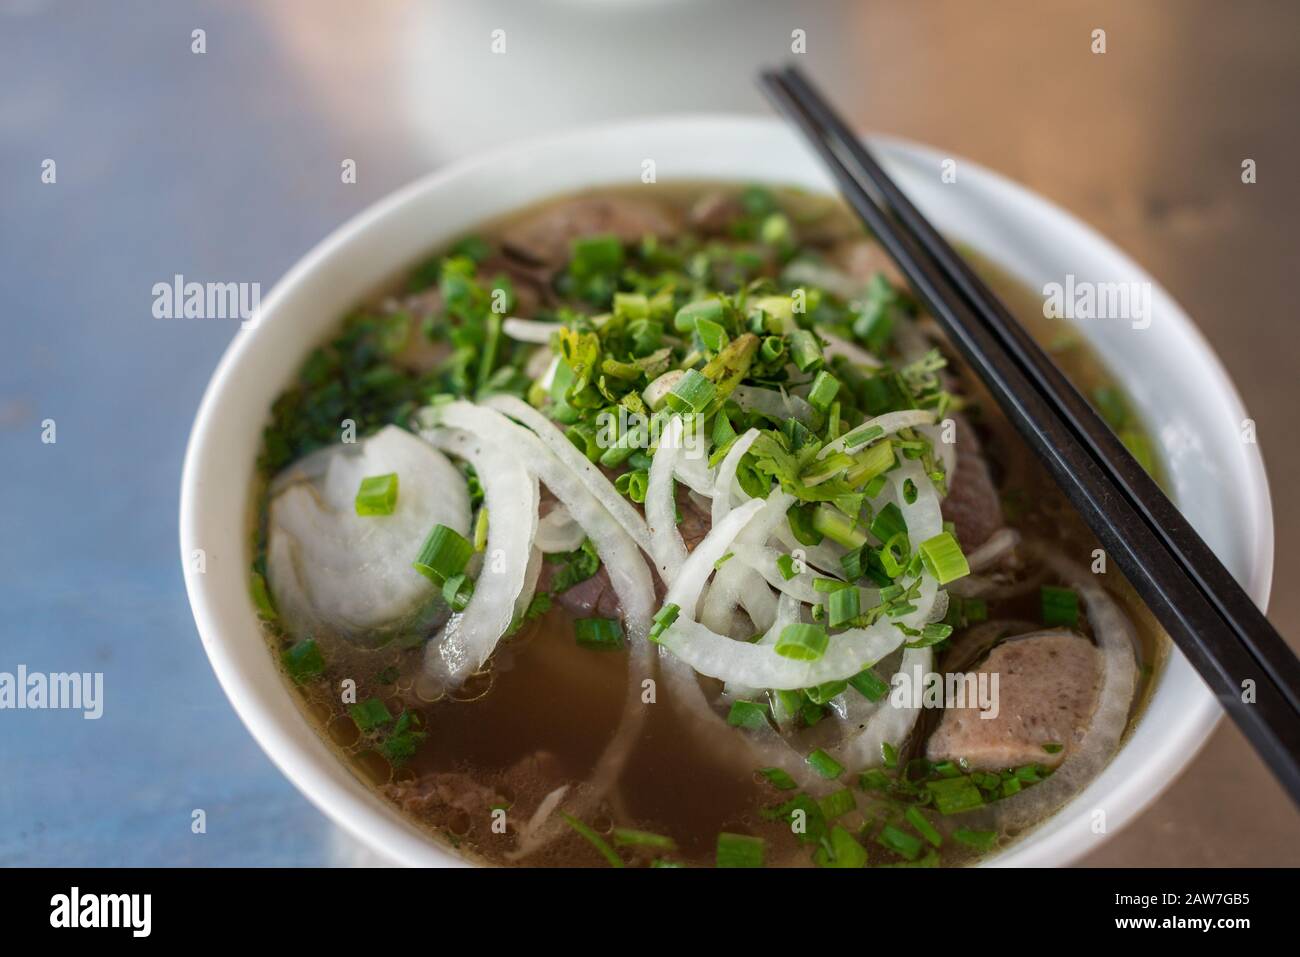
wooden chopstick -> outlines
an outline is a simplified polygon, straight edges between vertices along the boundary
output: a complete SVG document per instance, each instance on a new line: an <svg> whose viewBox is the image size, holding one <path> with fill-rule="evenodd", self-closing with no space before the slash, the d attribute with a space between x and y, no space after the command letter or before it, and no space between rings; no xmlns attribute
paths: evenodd
<svg viewBox="0 0 1300 957"><path fill-rule="evenodd" d="M835 113L796 70L763 73L762 85L775 105L797 127L826 164L851 206L890 253L945 331L1144 600L1296 802L1300 796L1300 665L1277 633L1149 477L983 283L917 211ZM873 191L899 219L891 218L873 196Z"/></svg>

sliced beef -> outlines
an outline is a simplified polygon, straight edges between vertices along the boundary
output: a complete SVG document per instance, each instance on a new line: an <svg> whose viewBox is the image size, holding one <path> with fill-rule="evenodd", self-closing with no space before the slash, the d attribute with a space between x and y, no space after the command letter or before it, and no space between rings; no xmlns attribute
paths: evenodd
<svg viewBox="0 0 1300 957"><path fill-rule="evenodd" d="M969 551L984 543L992 534L1004 525L1000 495L995 486L978 436L963 417L955 417L957 462L955 472L948 479L949 494L942 503L943 518L955 524L958 541L964 550Z"/></svg>
<svg viewBox="0 0 1300 957"><path fill-rule="evenodd" d="M648 235L666 239L680 229L680 217L672 208L652 201L617 197L582 197L565 201L549 207L510 229L503 238L508 251L534 263L556 269L569 260L571 241L582 236L612 234L628 244Z"/></svg>
<svg viewBox="0 0 1300 957"><path fill-rule="evenodd" d="M982 718L977 702L967 701L968 707L947 709L927 744L926 755L931 761L965 760L973 770L1001 770L1031 763L1056 768L1083 734L1096 704L1101 671L1100 653L1090 640L1069 631L1039 632L1009 639L995 646L974 674L998 675L996 718ZM1052 754L1045 746L1062 746Z"/></svg>

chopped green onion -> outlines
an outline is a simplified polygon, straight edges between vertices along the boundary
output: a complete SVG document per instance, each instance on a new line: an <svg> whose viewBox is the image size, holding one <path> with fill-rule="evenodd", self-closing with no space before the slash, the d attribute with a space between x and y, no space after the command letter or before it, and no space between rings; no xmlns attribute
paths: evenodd
<svg viewBox="0 0 1300 957"><path fill-rule="evenodd" d="M1063 745L1059 743L1050 742L1044 744L1042 747L1044 751L1049 754L1055 754L1060 753L1063 749Z"/></svg>
<svg viewBox="0 0 1300 957"><path fill-rule="evenodd" d="M629 846L650 847L665 850L676 850L676 845L672 838L650 832L627 828L616 827L613 832L613 841L616 846Z"/></svg>
<svg viewBox="0 0 1300 957"><path fill-rule="evenodd" d="M756 730L761 729L767 726L767 712L764 706L755 702L746 700L737 700L732 703L727 719L729 725L735 727L744 727Z"/></svg>
<svg viewBox="0 0 1300 957"><path fill-rule="evenodd" d="M711 352L719 352L728 341L727 333L722 325L709 319L701 318L696 320L695 331L705 348Z"/></svg>
<svg viewBox="0 0 1300 957"><path fill-rule="evenodd" d="M569 269L574 277L583 278L617 271L623 265L624 253L621 241L614 235L592 235L574 239L571 245L571 258Z"/></svg>
<svg viewBox="0 0 1300 957"><path fill-rule="evenodd" d="M574 619L575 638L578 645L589 650L621 650L624 642L624 631L621 623L618 619L602 618Z"/></svg>
<svg viewBox="0 0 1300 957"><path fill-rule="evenodd" d="M487 506L483 505L479 509L476 517L473 535L473 547L475 552L483 552L486 547L489 528L489 514Z"/></svg>
<svg viewBox="0 0 1300 957"><path fill-rule="evenodd" d="M273 620L278 617L264 575L254 570L250 577L250 593L259 616L265 620Z"/></svg>
<svg viewBox="0 0 1300 957"><path fill-rule="evenodd" d="M398 476L395 472L382 475L365 477L361 482L355 500L355 510L357 515L390 515L394 512L398 493Z"/></svg>
<svg viewBox="0 0 1300 957"><path fill-rule="evenodd" d="M908 823L926 840L935 847L941 846L942 838L939 832L929 821L920 809L913 805L908 807L904 816Z"/></svg>
<svg viewBox="0 0 1300 957"><path fill-rule="evenodd" d="M832 820L856 809L856 802L851 789L845 788L831 793L819 801L824 817L828 820Z"/></svg>
<svg viewBox="0 0 1300 957"><path fill-rule="evenodd" d="M831 828L829 835L829 851L824 847L819 849L818 862L820 866L832 868L860 868L866 866L868 858L867 852L848 830L841 826L837 825Z"/></svg>
<svg viewBox="0 0 1300 957"><path fill-rule="evenodd" d="M366 732L373 730L393 720L392 715L382 700L372 697L360 703L350 705L348 709L353 720L361 731Z"/></svg>
<svg viewBox="0 0 1300 957"><path fill-rule="evenodd" d="M855 528L853 520L838 509L827 503L821 503L813 513L812 524L815 530L836 543L848 548L857 548L866 542L866 535Z"/></svg>
<svg viewBox="0 0 1300 957"><path fill-rule="evenodd" d="M776 563L780 574L784 580L788 581L793 579L799 574L795 567L795 563L793 557L788 554L782 554L778 558Z"/></svg>
<svg viewBox="0 0 1300 957"><path fill-rule="evenodd" d="M800 372L807 373L820 369L824 362L824 358L821 347L813 333L804 329L796 329L787 336L791 356L792 360Z"/></svg>
<svg viewBox="0 0 1300 957"><path fill-rule="evenodd" d="M986 852L994 846L997 840L997 832L989 830L976 830L964 828L957 828L952 833L952 837L959 842L982 852Z"/></svg>
<svg viewBox="0 0 1300 957"><path fill-rule="evenodd" d="M896 747L888 741L883 741L880 746L883 765L887 768L893 768L897 767L898 761L898 752Z"/></svg>
<svg viewBox="0 0 1300 957"><path fill-rule="evenodd" d="M870 526L871 533L882 543L888 542L896 535L900 533L907 535L907 523L900 509L896 503L890 502L881 508L872 520Z"/></svg>
<svg viewBox="0 0 1300 957"><path fill-rule="evenodd" d="M919 551L927 568L941 585L968 575L970 570L967 561L954 537L948 532L942 532L919 545Z"/></svg>
<svg viewBox="0 0 1300 957"><path fill-rule="evenodd" d="M889 685L870 668L869 668L848 679L848 684L870 701L875 702L883 699L890 689Z"/></svg>
<svg viewBox="0 0 1300 957"><path fill-rule="evenodd" d="M716 854L716 866L720 868L757 868L764 866L765 850L765 841L759 837L723 832L718 835Z"/></svg>
<svg viewBox="0 0 1300 957"><path fill-rule="evenodd" d="M620 868L624 867L624 863L610 845L595 831L583 822L561 811L561 816L571 828L589 842L605 859L613 867Z"/></svg>
<svg viewBox="0 0 1300 957"><path fill-rule="evenodd" d="M933 799L935 808L945 815L949 815L979 807L985 803L979 789L969 777L964 776L927 782L926 787Z"/></svg>
<svg viewBox="0 0 1300 957"><path fill-rule="evenodd" d="M774 786L780 790L792 790L797 788L797 783L794 778L781 768L773 767L759 769L759 773Z"/></svg>
<svg viewBox="0 0 1300 957"><path fill-rule="evenodd" d="M922 843L920 839L899 829L893 825L885 824L877 838L877 842L883 846L910 861L916 860L922 849Z"/></svg>
<svg viewBox="0 0 1300 957"><path fill-rule="evenodd" d="M464 573L447 578L442 587L442 594L445 602L456 612L464 611L473 595L473 581L469 580Z"/></svg>
<svg viewBox="0 0 1300 957"><path fill-rule="evenodd" d="M878 478L883 478L883 474L895 464L895 454L892 442L887 440L874 445L853 457L854 465L844 472L845 483L855 488L864 486Z"/></svg>
<svg viewBox="0 0 1300 957"><path fill-rule="evenodd" d="M784 627L774 647L776 653L786 658L802 661L814 661L821 658L828 644L829 637L825 629L815 625L799 623L793 623Z"/></svg>
<svg viewBox="0 0 1300 957"><path fill-rule="evenodd" d="M982 622L988 619L987 601L982 598L964 598L961 606L963 618L968 624Z"/></svg>
<svg viewBox="0 0 1300 957"><path fill-rule="evenodd" d="M672 411L680 413L696 413L704 411L713 400L716 394L716 385L696 369L689 369L677 382L665 397L666 403Z"/></svg>
<svg viewBox="0 0 1300 957"><path fill-rule="evenodd" d="M447 579L463 572L473 552L473 545L456 531L438 523L429 533L412 567L439 585L443 584Z"/></svg>
<svg viewBox="0 0 1300 957"><path fill-rule="evenodd" d="M827 372L823 370L818 372L812 383L807 399L810 405L823 413L828 412L833 401L840 388L840 381Z"/></svg>
<svg viewBox="0 0 1300 957"><path fill-rule="evenodd" d="M844 773L845 768L830 755L822 749L816 749L807 756L806 761L821 777L828 779L835 779Z"/></svg>
<svg viewBox="0 0 1300 957"><path fill-rule="evenodd" d="M842 438L842 443L845 450L851 451L859 448L883 436L884 432L883 427L864 423L847 432Z"/></svg>
<svg viewBox="0 0 1300 957"><path fill-rule="evenodd" d="M680 612L680 608L677 604L669 603L662 608L653 618L653 624L649 633L650 640L658 641L660 637L676 620Z"/></svg>
<svg viewBox="0 0 1300 957"><path fill-rule="evenodd" d="M1078 596L1072 589L1050 586L1041 586L1041 606L1042 620L1045 625L1075 627L1078 621Z"/></svg>
<svg viewBox="0 0 1300 957"><path fill-rule="evenodd" d="M824 536L815 526L815 508L811 503L794 504L787 512L787 516L792 534L799 543L811 547L820 544Z"/></svg>
<svg viewBox="0 0 1300 957"><path fill-rule="evenodd" d="M725 317L725 308L721 299L715 297L690 303L680 308L675 315L674 324L676 331L684 333L695 330L700 319L715 323L719 323Z"/></svg>
<svg viewBox="0 0 1300 957"><path fill-rule="evenodd" d="M820 705L824 705L844 691L848 685L847 681L839 680L832 680L804 690L810 702Z"/></svg>
<svg viewBox="0 0 1300 957"><path fill-rule="evenodd" d="M828 622L831 627L841 627L847 625L860 615L860 596L858 590L853 587L845 587L830 593L828 600Z"/></svg>
<svg viewBox="0 0 1300 957"><path fill-rule="evenodd" d="M325 667L325 661L315 640L307 637L297 642L283 652L281 659L288 674L296 682L301 683L322 673Z"/></svg>
<svg viewBox="0 0 1300 957"><path fill-rule="evenodd" d="M906 532L898 532L890 537L877 551L877 556L886 574L892 579L899 577L906 569L910 555L910 543Z"/></svg>

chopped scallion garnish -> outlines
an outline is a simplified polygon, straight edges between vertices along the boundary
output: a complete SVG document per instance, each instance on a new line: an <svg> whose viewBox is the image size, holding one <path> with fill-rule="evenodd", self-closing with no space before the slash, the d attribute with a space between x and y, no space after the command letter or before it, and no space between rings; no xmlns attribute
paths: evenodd
<svg viewBox="0 0 1300 957"><path fill-rule="evenodd" d="M620 650L624 645L624 631L621 623L618 619L605 618L574 619L575 638L578 645L589 650Z"/></svg>
<svg viewBox="0 0 1300 957"><path fill-rule="evenodd" d="M774 647L777 654L793 660L806 661L814 661L820 659L828 645L829 637L825 629L812 624L794 623L784 627Z"/></svg>
<svg viewBox="0 0 1300 957"><path fill-rule="evenodd" d="M723 832L718 835L716 854L716 866L720 868L757 868L764 866L765 852L765 840L752 836Z"/></svg>
<svg viewBox="0 0 1300 957"><path fill-rule="evenodd" d="M440 586L448 579L463 572L473 552L473 545L456 531L438 523L429 533L413 566L418 571Z"/></svg>
<svg viewBox="0 0 1300 957"><path fill-rule="evenodd" d="M1072 589L1049 586L1041 586L1041 604L1042 620L1045 625L1055 626L1076 627L1078 622L1078 596Z"/></svg>
<svg viewBox="0 0 1300 957"><path fill-rule="evenodd" d="M357 515L367 516L372 515L390 515L394 512L398 494L398 476L395 472L382 475L365 477L361 482L355 500L355 510Z"/></svg>

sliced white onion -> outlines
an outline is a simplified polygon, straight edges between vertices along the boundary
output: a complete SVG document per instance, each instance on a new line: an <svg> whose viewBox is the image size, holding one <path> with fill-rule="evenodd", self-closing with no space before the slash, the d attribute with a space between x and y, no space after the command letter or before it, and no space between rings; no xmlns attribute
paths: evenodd
<svg viewBox="0 0 1300 957"><path fill-rule="evenodd" d="M676 459L673 472L675 478L697 495L706 497L711 500L714 494L714 480L708 468L707 455L702 452L701 443L689 442Z"/></svg>
<svg viewBox="0 0 1300 957"><path fill-rule="evenodd" d="M570 470L575 473L582 483L605 509L623 526L642 549L652 555L650 536L645 521L635 507L615 489L612 482L576 448L551 420L539 411L516 397L505 395L496 395L482 403L524 424Z"/></svg>
<svg viewBox="0 0 1300 957"><path fill-rule="evenodd" d="M711 512L711 522L715 525L725 518L731 508L731 494L741 460L760 434L758 430L751 428L737 438L719 465L714 480L715 492L713 498Z"/></svg>
<svg viewBox="0 0 1300 957"><path fill-rule="evenodd" d="M513 613L513 619L516 623L523 616L535 595L543 563L543 554L540 548L534 547L531 551L526 568L523 587L515 603Z"/></svg>
<svg viewBox="0 0 1300 957"><path fill-rule="evenodd" d="M990 565L994 564L1004 556L1012 551L1020 541L1020 533L1014 529L1005 527L995 532L981 545L966 556L969 567L972 572L977 572Z"/></svg>
<svg viewBox="0 0 1300 957"><path fill-rule="evenodd" d="M883 745L888 743L897 751L910 733L920 715L922 700L919 687L913 690L909 705L895 704L893 689L890 694L870 716L861 732L845 744L838 754L837 760L845 767L853 771L879 766L884 763ZM898 670L890 683L922 681L932 667L933 656L930 648L904 649Z"/></svg>
<svg viewBox="0 0 1300 957"><path fill-rule="evenodd" d="M816 329L817 335L827 343L823 348L824 355L830 358L841 356L853 363L860 366L874 369L882 366L882 361L857 344L839 337L822 329Z"/></svg>
<svg viewBox="0 0 1300 957"><path fill-rule="evenodd" d="M745 523L734 521L739 513L754 506L753 500L715 526L688 559L665 601L677 604L682 610L676 622L661 637L661 644L697 671L733 685L782 690L807 688L830 681L848 679L899 647L904 637L892 620L882 618L867 628L849 630L836 635L821 658L810 663L783 658L765 645L737 642L716 633L693 620L694 606L671 596L697 597L711 566L731 545ZM913 552L926 540L942 532L942 518L937 494L918 462L908 461L892 473L887 497L898 505L906 521ZM931 576L923 576L913 611L897 620L914 629L928 622L938 594L938 585ZM909 504L903 490L908 479L915 483L916 495Z"/></svg>
<svg viewBox="0 0 1300 957"><path fill-rule="evenodd" d="M502 325L502 332L511 339L522 342L544 345L550 342L551 336L563 328L563 323L532 320L511 317L505 319Z"/></svg>
<svg viewBox="0 0 1300 957"><path fill-rule="evenodd" d="M676 506L674 492L674 472L682 450L683 423L680 416L672 416L662 430L649 472L644 506L650 541L649 553L655 562L662 580L671 584L686 559L687 550L676 523Z"/></svg>
<svg viewBox="0 0 1300 957"><path fill-rule="evenodd" d="M424 435L433 446L472 463L482 485L490 518L484 566L475 583L473 595L464 611L453 615L440 635L426 647L424 667L427 677L455 686L481 669L512 622L515 605L524 587L538 519L539 490L537 481L508 446L497 444L490 437L444 426Z"/></svg>
<svg viewBox="0 0 1300 957"><path fill-rule="evenodd" d="M788 282L812 285L825 289L841 299L851 300L863 291L866 283L830 266L807 259L799 259L787 266L783 272L783 278Z"/></svg>
<svg viewBox="0 0 1300 957"><path fill-rule="evenodd" d="M277 477L280 490L270 501L268 521L267 583L287 632L294 636L334 634L357 644L376 645L394 638L428 634L436 624L435 613L446 614L435 586L410 565L434 524L441 524L467 535L471 511L466 484L459 471L442 454L399 427L389 426L359 443L334 445L308 456ZM357 516L355 509L356 492L365 476L396 473L400 488L392 515Z"/></svg>
<svg viewBox="0 0 1300 957"><path fill-rule="evenodd" d="M643 681L649 678L655 654L648 637L654 606L654 589L651 574L636 542L576 474L533 433L496 411L458 401L439 408L439 419L445 424L471 428L524 460L592 540L619 600L629 641L628 682L620 722L611 740L607 743L581 792L570 807L577 816L584 816L598 804L618 778L639 735L647 711L642 699ZM553 816L537 815L539 822L522 833L513 857L521 858L537 851L563 832Z"/></svg>
<svg viewBox="0 0 1300 957"><path fill-rule="evenodd" d="M823 447L817 455L818 461L836 453L843 452L848 444L855 438L878 428L882 431L874 441L904 429L933 423L935 418L934 411L917 409L891 412L869 419Z"/></svg>
<svg viewBox="0 0 1300 957"><path fill-rule="evenodd" d="M815 589L813 583L816 578L821 577L806 569L800 571L796 564L794 576L786 580L779 567L778 560L784 555L789 554L767 546L750 544L738 541L732 545L733 560L739 561L756 572L772 587L802 602L810 604L821 604L824 596Z"/></svg>
<svg viewBox="0 0 1300 957"><path fill-rule="evenodd" d="M543 553L569 552L579 548L586 537L586 532L563 505L556 505L545 515L539 519L535 545Z"/></svg>
<svg viewBox="0 0 1300 957"><path fill-rule="evenodd" d="M731 397L742 410L748 412L756 412L770 418L782 420L793 417L806 426L811 426L818 414L805 399L782 391L758 387L739 385L732 390Z"/></svg>

